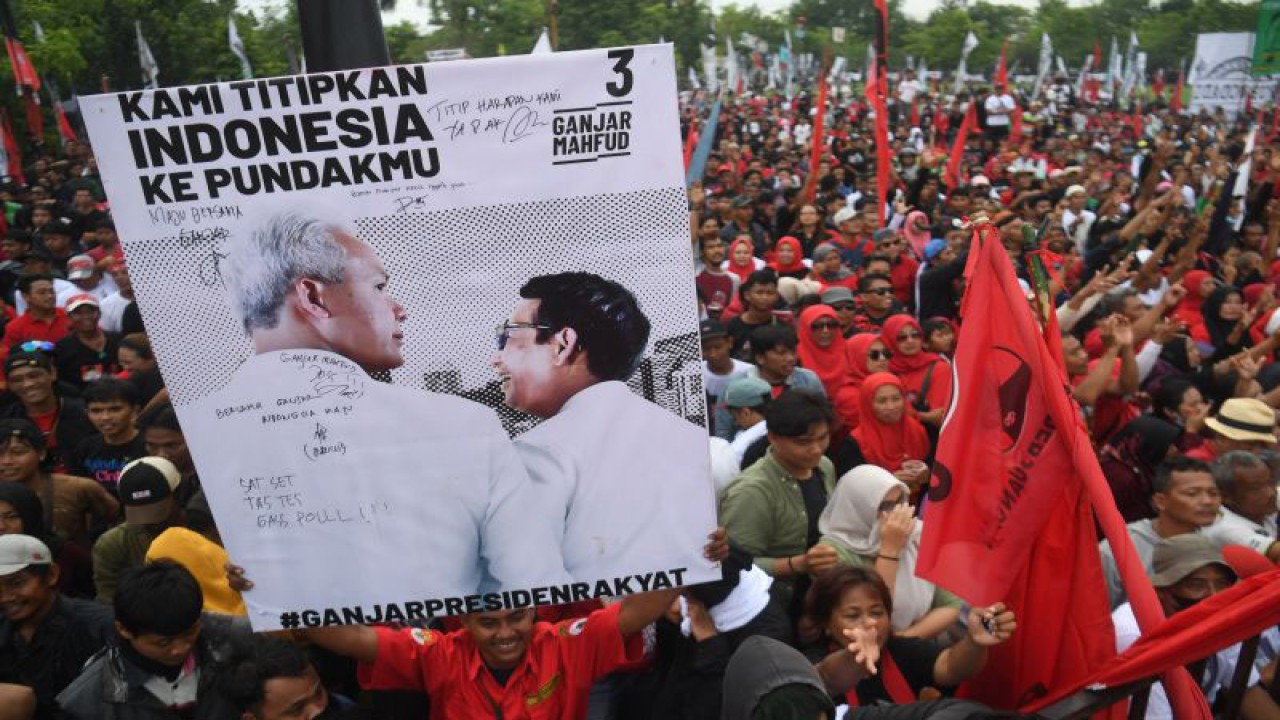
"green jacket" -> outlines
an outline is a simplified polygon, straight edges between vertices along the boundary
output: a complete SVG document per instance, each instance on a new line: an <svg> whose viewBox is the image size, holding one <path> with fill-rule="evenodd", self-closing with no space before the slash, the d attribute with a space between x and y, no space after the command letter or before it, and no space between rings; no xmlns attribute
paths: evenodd
<svg viewBox="0 0 1280 720"><path fill-rule="evenodd" d="M93 545L94 580L98 601L112 602L120 574L127 569L145 564L146 554L157 533L148 527L123 523L106 531Z"/></svg>
<svg viewBox="0 0 1280 720"><path fill-rule="evenodd" d="M765 456L748 468L728 487L720 504L721 519L730 539L755 557L755 564L771 576L775 559L803 554L807 549L807 521L804 502L799 482L791 478L774 458L771 448ZM832 492L837 480L833 464L824 456L817 468L828 495Z"/></svg>

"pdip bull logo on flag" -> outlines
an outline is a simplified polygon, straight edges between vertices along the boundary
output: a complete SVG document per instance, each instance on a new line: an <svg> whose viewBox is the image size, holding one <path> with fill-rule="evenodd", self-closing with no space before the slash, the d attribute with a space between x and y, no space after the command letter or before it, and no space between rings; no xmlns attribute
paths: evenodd
<svg viewBox="0 0 1280 720"><path fill-rule="evenodd" d="M995 346L996 353L989 358L991 370L997 379L997 397L1000 414L1000 426L1006 441L1002 444L1001 453L1008 454L1017 447L1024 429L1033 374L1028 363L1012 349L1001 346ZM935 460L932 480L928 490L928 499L933 502L944 501L950 494L953 482L951 471L944 463ZM952 403L963 393L953 391Z"/></svg>

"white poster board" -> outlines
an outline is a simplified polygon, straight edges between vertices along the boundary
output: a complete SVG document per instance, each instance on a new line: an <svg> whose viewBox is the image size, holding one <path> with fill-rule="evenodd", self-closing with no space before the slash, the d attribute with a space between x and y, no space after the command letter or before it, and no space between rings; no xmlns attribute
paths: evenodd
<svg viewBox="0 0 1280 720"><path fill-rule="evenodd" d="M406 619L596 598L718 579L701 550L716 521L708 454L672 48L662 45L307 75L84 98L84 113L124 246L143 317L228 552L256 584L246 599L255 629Z"/></svg>
<svg viewBox="0 0 1280 720"><path fill-rule="evenodd" d="M1231 119L1244 109L1246 96L1251 90L1254 94L1254 107L1270 102L1277 81L1273 78L1252 78L1251 72L1255 34L1251 32L1211 33L1197 35L1195 56L1189 72L1187 81L1192 91L1189 109L1193 114L1204 110L1215 112L1220 106Z"/></svg>

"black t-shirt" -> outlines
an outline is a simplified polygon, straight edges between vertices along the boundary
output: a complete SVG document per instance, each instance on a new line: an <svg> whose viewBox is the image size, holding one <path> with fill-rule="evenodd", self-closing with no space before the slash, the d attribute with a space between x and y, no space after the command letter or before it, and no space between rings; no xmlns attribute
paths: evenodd
<svg viewBox="0 0 1280 720"><path fill-rule="evenodd" d="M893 658L904 679L917 697L924 688L932 686L941 691L949 690L935 686L933 672L936 661L943 649L933 641L929 640L891 636L888 641L886 650ZM857 684L856 689L860 706L864 707L880 704L894 704L882 682L884 673L881 671L875 675L865 678ZM839 697L836 702L843 702L845 698Z"/></svg>
<svg viewBox="0 0 1280 720"><path fill-rule="evenodd" d="M754 329L777 323L777 318L772 316L765 322L756 324L747 323L740 314L731 319L726 327L727 332L733 341L731 354L737 358L751 363L752 359L746 347L750 334Z"/></svg>
<svg viewBox="0 0 1280 720"><path fill-rule="evenodd" d="M56 343L54 353L59 379L80 388L88 383L120 372L121 368L118 362L118 334L105 332L106 340L101 351L95 350L87 346L74 334L66 336Z"/></svg>
<svg viewBox="0 0 1280 720"><path fill-rule="evenodd" d="M807 547L811 547L817 543L820 537L818 526L819 519L827 503L828 497L824 484L824 478L820 470L815 469L812 477L805 481L798 483L804 500L807 523Z"/></svg>
<svg viewBox="0 0 1280 720"><path fill-rule="evenodd" d="M111 445L99 434L86 438L79 443L72 456L72 474L94 479L115 497L120 473L124 466L136 459L146 456L146 446L140 432L132 441L119 445Z"/></svg>

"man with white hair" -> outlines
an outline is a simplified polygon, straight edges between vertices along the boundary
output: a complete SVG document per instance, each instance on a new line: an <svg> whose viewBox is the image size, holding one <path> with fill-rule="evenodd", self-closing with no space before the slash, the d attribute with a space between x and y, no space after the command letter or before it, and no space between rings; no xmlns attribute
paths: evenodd
<svg viewBox="0 0 1280 720"><path fill-rule="evenodd" d="M217 518L244 516L248 498L254 498L247 522L261 529L253 536L227 534L230 554L259 580L255 601L282 609L308 594L329 605L356 606L414 578L416 597L385 597L388 602L448 597L553 584L567 579L551 523L529 523L539 501L505 431L490 409L464 399L378 382L368 375L402 366L405 308L389 291L389 274L372 246L341 227L294 213L281 213L230 244L220 272L256 355L247 359L224 388L200 400L184 419L197 429L187 437ZM357 561L391 553L397 558L391 578L384 564ZM254 478L270 478L274 492L253 491Z"/></svg>

